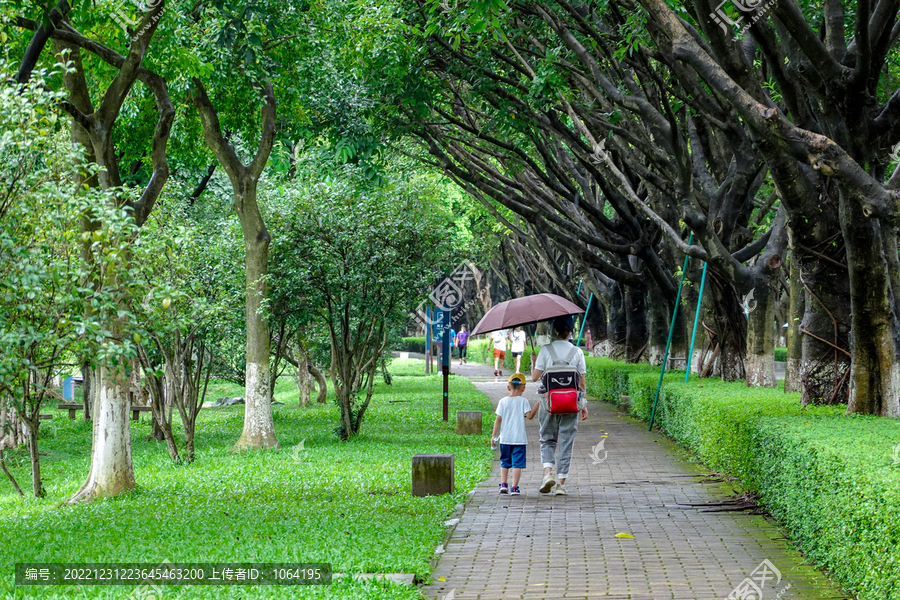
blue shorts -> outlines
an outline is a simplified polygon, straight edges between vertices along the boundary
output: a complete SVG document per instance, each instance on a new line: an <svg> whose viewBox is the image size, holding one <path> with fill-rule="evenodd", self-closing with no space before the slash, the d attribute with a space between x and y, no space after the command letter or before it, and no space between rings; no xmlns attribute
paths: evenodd
<svg viewBox="0 0 900 600"><path fill-rule="evenodd" d="M500 459L502 468L526 468L526 445L510 445L500 443Z"/></svg>

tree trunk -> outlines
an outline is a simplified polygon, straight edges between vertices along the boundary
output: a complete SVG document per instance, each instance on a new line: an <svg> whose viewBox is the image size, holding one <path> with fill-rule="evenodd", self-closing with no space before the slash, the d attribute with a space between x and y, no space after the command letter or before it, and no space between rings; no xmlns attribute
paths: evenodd
<svg viewBox="0 0 900 600"><path fill-rule="evenodd" d="M270 374L270 341L268 323L263 310L263 303L267 296L267 285L266 281L269 243L270 239L256 205L255 184L235 200L235 204L245 206L244 211L239 210L245 242L246 294L245 300L247 329L246 352L246 363L245 416L243 432L234 447L235 451L257 448L277 448L278 443L275 435L271 399L269 395Z"/></svg>
<svg viewBox="0 0 900 600"><path fill-rule="evenodd" d="M650 322L649 339L649 352L648 359L650 365L659 366L662 364L668 338L669 328L669 323L671 319L671 314L667 303L663 301L662 294L658 287L651 283L650 288L653 295L656 300L649 303L649 318Z"/></svg>
<svg viewBox="0 0 900 600"><path fill-rule="evenodd" d="M33 494L35 498L41 498L45 496L45 492L42 485L38 444L38 438L39 418L36 418L34 422L24 421L28 430L27 442L30 458L32 476Z"/></svg>
<svg viewBox="0 0 900 600"><path fill-rule="evenodd" d="M181 368L181 364L167 360L165 366L165 378L163 382L164 395L158 399L157 406L153 408L152 412L163 441L165 441L171 460L178 465L181 461L174 438L170 410L176 400L176 395L180 393L180 378L175 370Z"/></svg>
<svg viewBox="0 0 900 600"><path fill-rule="evenodd" d="M625 295L623 292L623 285L615 281L611 287L610 295L609 322L608 330L610 346L609 347L609 358L616 360L624 360L626 355L627 314L625 308Z"/></svg>
<svg viewBox="0 0 900 600"><path fill-rule="evenodd" d="M649 338L649 324L646 286L625 286L626 329L625 350L627 362L634 363L648 360L647 349Z"/></svg>
<svg viewBox="0 0 900 600"><path fill-rule="evenodd" d="M83 392L82 396L83 408L83 417L85 421L90 421L93 408L93 381L92 383L93 372L88 362L84 362L81 369L83 381Z"/></svg>
<svg viewBox="0 0 900 600"><path fill-rule="evenodd" d="M790 296L788 316L786 371L784 389L785 393L802 391L801 378L802 345L802 337L800 331L800 325L805 309L805 291L800 280L800 264L796 250L792 249L790 261Z"/></svg>
<svg viewBox="0 0 900 600"><path fill-rule="evenodd" d="M747 329L747 320L743 313L740 301L731 283L725 278L717 275L714 269L710 267L707 273L706 290L703 294L709 294L712 310L713 329L715 333L712 341L714 346L718 346L719 352L718 358L720 369L720 375L723 381L737 381L745 378L745 361Z"/></svg>
<svg viewBox="0 0 900 600"><path fill-rule="evenodd" d="M188 463L192 463L195 459L195 424L192 422L184 422L185 444L185 461Z"/></svg>
<svg viewBox="0 0 900 600"><path fill-rule="evenodd" d="M753 295L753 300L744 300L748 304L744 307L749 310L746 346L746 382L748 387L777 387L777 379L775 374L774 353L775 329L774 325L775 311L775 304L774 292L767 281L763 280L752 289Z"/></svg>
<svg viewBox="0 0 900 600"><path fill-rule="evenodd" d="M93 419L91 465L87 480L68 502L73 503L117 495L136 487L136 483L132 463L130 429L129 423L130 411L128 396L128 380L125 374L120 371L113 371L101 365L96 374L98 396Z"/></svg>
<svg viewBox="0 0 900 600"><path fill-rule="evenodd" d="M270 333L263 306L267 298L267 272L270 238L257 202L257 184L273 147L276 130L276 104L272 86L268 82L260 86L264 102L262 113L262 130L257 151L250 165L244 166L234 149L225 139L216 112L200 80L194 77L194 104L198 109L206 142L226 171L232 184L234 207L240 221L245 247L245 303L247 330L245 380L245 407L244 428L233 449L237 451L255 448L276 448L278 444L274 429L270 391Z"/></svg>
<svg viewBox="0 0 900 600"><path fill-rule="evenodd" d="M303 341L298 339L296 346L297 360L295 379L299 394L299 407L304 408L309 406L311 402L312 380L312 376L309 369L308 355Z"/></svg>
<svg viewBox="0 0 900 600"><path fill-rule="evenodd" d="M317 403L322 404L327 403L327 383L326 379L320 370L311 362L308 362L308 368L310 373L316 381L318 388Z"/></svg>
<svg viewBox="0 0 900 600"><path fill-rule="evenodd" d="M849 269L852 315L852 340L851 349L850 392L847 412L897 418L900 414L900 323L898 318L893 277L899 276L896 236L890 226L883 226L879 220L863 216L857 204L842 192L840 202L841 224L844 234Z"/></svg>

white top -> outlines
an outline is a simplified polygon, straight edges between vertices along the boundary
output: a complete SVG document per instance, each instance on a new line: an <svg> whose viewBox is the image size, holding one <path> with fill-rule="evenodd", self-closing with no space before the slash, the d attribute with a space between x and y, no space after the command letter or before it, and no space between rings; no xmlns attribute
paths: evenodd
<svg viewBox="0 0 900 600"><path fill-rule="evenodd" d="M524 331L513 331L511 335L512 336L511 351L514 352L524 352L526 345L526 335Z"/></svg>
<svg viewBox="0 0 900 600"><path fill-rule="evenodd" d="M501 417L500 434L500 443L510 445L521 445L527 443L525 427L525 414L531 410L530 402L523 396L507 396L500 400L495 413Z"/></svg>
<svg viewBox="0 0 900 600"><path fill-rule="evenodd" d="M560 361L565 360L572 351L574 345L564 340L557 340L541 348L534 369L542 372L548 370L552 365L552 360L549 352L546 351L547 346L553 345L553 349L557 357ZM571 365L579 374L586 374L586 364L584 354L579 348L575 353Z"/></svg>
<svg viewBox="0 0 900 600"><path fill-rule="evenodd" d="M494 344L494 348L498 350L505 351L506 349L506 340L508 335L506 330L499 330L491 333L491 338Z"/></svg>

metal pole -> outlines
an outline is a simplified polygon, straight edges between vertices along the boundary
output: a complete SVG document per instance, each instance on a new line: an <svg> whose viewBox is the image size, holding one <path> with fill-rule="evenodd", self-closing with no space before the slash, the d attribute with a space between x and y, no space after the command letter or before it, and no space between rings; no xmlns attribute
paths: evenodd
<svg viewBox="0 0 900 600"><path fill-rule="evenodd" d="M651 417L648 431L652 431L657 405L669 354L682 290L689 259L686 254L677 294L675 300L670 327L659 379L651 413ZM688 241L688 245L692 245L693 233L691 233Z"/></svg>
<svg viewBox="0 0 900 600"><path fill-rule="evenodd" d="M430 375L431 369L431 360L432 338L431 336L432 332L432 310L430 306L426 306L426 321L425 325L426 329L426 339L425 358L426 362L425 367L425 373Z"/></svg>
<svg viewBox="0 0 900 600"><path fill-rule="evenodd" d="M689 379L691 361L700 314L701 310L704 287L707 271L708 263L705 263L703 269L696 311L691 340L689 353L686 359L686 366L685 383L687 383Z"/></svg>
<svg viewBox="0 0 900 600"><path fill-rule="evenodd" d="M580 345L580 341L586 321L586 318L592 302L593 297L593 293L591 293L589 299L585 312L582 318L582 321L577 340L575 345L576 347Z"/></svg>
<svg viewBox="0 0 900 600"><path fill-rule="evenodd" d="M583 279L580 281L579 282L578 287L576 291L576 298L580 297L580 289L582 288L583 280Z"/></svg>
<svg viewBox="0 0 900 600"><path fill-rule="evenodd" d="M451 311L447 310L441 310L442 316L441 322L443 330L442 333L442 362L443 384L443 421L447 423L449 416L449 383L450 361L450 349Z"/></svg>

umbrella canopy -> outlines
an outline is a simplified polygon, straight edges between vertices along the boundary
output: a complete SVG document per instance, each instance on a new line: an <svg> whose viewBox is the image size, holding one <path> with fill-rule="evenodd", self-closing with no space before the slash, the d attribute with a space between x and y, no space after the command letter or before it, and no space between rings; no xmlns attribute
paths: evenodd
<svg viewBox="0 0 900 600"><path fill-rule="evenodd" d="M472 331L472 335L549 320L559 316L571 315L585 312L580 307L562 297L553 294L543 293L509 300L497 305L487 312Z"/></svg>

